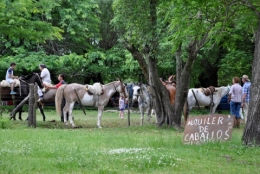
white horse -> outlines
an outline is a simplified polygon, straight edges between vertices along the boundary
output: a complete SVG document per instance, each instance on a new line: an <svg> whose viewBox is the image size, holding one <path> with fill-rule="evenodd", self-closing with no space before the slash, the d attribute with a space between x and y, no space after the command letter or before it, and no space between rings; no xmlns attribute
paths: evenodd
<svg viewBox="0 0 260 174"><path fill-rule="evenodd" d="M72 112L74 105L76 101L80 100L80 103L84 106L93 106L98 107L98 117L97 124L98 128L102 128L101 125L101 121L102 113L104 108L107 104L112 95L116 92L122 93L127 99L128 95L128 94L125 86L121 80L117 81L115 81L105 85L102 85L102 93L97 93L95 92L91 94L87 91L90 91L91 87L89 86L74 83L72 84L67 85L63 85L57 89L55 99L56 111L58 115L61 115L61 104L63 97L64 97L66 101L66 106L62 109L65 116L68 112L69 114L69 120L72 127L76 127L73 121L72 116ZM65 125L68 125L66 116L65 118L64 116L64 121Z"/></svg>
<svg viewBox="0 0 260 174"><path fill-rule="evenodd" d="M150 122L150 121L152 110L154 106L153 100L151 95L149 91L147 86L143 84L139 85L137 85L133 86L133 101L137 101L138 99L138 104L141 116L141 120L140 124L141 126L143 125L144 115L145 111L147 111L147 116L149 124Z"/></svg>
<svg viewBox="0 0 260 174"><path fill-rule="evenodd" d="M201 88L193 88L189 90L187 98L187 102L185 103L184 110L184 115L185 121L186 123L189 113L194 106L197 106L197 103L195 97L194 99L194 95L196 96L199 106L210 106L211 102L211 98L210 96L206 96L202 91ZM215 88L216 90L217 91L213 93L213 105L211 114L214 114L216 110L216 109L220 102L222 97L224 97L229 92L230 88L230 86L226 86L228 87L219 87Z"/></svg>

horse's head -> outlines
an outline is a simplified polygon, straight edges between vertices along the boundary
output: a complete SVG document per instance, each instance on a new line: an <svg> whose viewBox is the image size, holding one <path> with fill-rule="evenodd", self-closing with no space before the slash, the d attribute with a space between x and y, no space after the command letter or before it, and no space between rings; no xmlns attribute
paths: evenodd
<svg viewBox="0 0 260 174"><path fill-rule="evenodd" d="M120 78L119 80L119 84L117 88L116 86L116 91L122 94L123 94L123 95L126 99L128 96L127 85L124 84L121 80Z"/></svg>
<svg viewBox="0 0 260 174"><path fill-rule="evenodd" d="M44 88L43 83L39 74L38 73L34 73L34 79L36 83L37 83L40 88Z"/></svg>
<svg viewBox="0 0 260 174"><path fill-rule="evenodd" d="M20 80L24 81L29 84L32 84L37 83L37 85L41 88L43 88L44 87L41 79L39 75L37 74L39 73L33 73L25 76L21 76L20 79Z"/></svg>
<svg viewBox="0 0 260 174"><path fill-rule="evenodd" d="M138 97L140 94L140 85L135 84L132 89L133 89L133 101L137 101Z"/></svg>

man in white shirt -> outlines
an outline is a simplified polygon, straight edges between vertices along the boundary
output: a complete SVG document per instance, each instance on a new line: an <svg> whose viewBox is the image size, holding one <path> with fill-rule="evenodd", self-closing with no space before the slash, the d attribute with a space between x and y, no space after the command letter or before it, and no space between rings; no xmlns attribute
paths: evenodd
<svg viewBox="0 0 260 174"><path fill-rule="evenodd" d="M47 85L51 85L51 78L49 70L48 70L44 64L40 64L39 66L40 72L41 70L41 74L40 76L42 80L43 84L49 86ZM38 102L41 102L43 99L43 95L42 91L38 86L38 92L39 98Z"/></svg>

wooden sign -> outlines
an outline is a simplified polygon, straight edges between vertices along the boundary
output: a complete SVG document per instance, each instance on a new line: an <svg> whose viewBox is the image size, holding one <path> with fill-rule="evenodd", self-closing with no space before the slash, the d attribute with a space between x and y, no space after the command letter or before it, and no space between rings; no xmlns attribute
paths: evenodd
<svg viewBox="0 0 260 174"><path fill-rule="evenodd" d="M198 144L207 142L222 141L226 141L230 139L231 139L232 132L233 128L234 117L229 115L228 116L219 114L214 114L210 115L206 115L194 117L189 117L186 124L184 132L183 141L184 144Z"/></svg>

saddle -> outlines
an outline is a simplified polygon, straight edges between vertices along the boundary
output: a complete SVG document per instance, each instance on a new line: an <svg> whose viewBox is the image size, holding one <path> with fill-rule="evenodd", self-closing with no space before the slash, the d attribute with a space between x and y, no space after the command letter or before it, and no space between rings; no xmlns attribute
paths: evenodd
<svg viewBox="0 0 260 174"><path fill-rule="evenodd" d="M3 87L10 87L11 86L6 80L2 80L0 84L2 88ZM14 79L15 83L16 81L15 87L19 87L20 85L20 81L18 79Z"/></svg>
<svg viewBox="0 0 260 174"><path fill-rule="evenodd" d="M210 86L207 88L200 88L200 90L204 95L209 96L215 94L213 93L218 91L214 88L216 87Z"/></svg>
<svg viewBox="0 0 260 174"><path fill-rule="evenodd" d="M86 92L88 92L89 95L102 95L104 92L103 87L104 86L99 83L93 83L95 84L91 85L86 84L85 86Z"/></svg>

